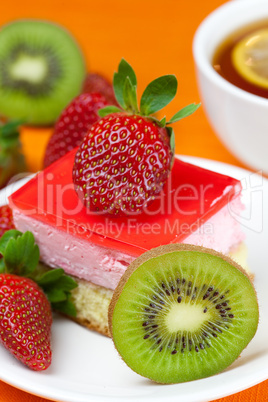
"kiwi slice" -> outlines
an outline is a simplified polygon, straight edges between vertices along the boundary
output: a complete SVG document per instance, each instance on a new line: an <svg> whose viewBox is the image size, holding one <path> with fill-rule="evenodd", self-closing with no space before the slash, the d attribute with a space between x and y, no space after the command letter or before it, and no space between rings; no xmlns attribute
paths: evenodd
<svg viewBox="0 0 268 402"><path fill-rule="evenodd" d="M116 348L128 366L138 373L159 383L175 383L189 381L210 376L222 371L235 360L253 337L257 329L259 315L256 294L251 281L241 267L229 258L212 250L190 245L177 244L159 247L143 254L131 264L121 279L115 291L109 307L109 329Z"/></svg>
<svg viewBox="0 0 268 402"><path fill-rule="evenodd" d="M0 32L0 114L9 118L22 120L26 123L30 124L45 125L53 123L57 118L64 107L80 92L85 76L85 64L83 56L77 44L67 31L58 25L38 20L18 20L3 27Z"/></svg>

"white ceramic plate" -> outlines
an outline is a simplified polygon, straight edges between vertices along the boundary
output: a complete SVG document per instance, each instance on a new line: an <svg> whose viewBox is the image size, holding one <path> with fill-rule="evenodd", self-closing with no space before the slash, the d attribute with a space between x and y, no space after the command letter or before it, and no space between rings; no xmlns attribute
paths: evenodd
<svg viewBox="0 0 268 402"><path fill-rule="evenodd" d="M118 355L111 340L88 330L62 317L56 316L54 321L52 338L53 354L53 362L50 368L45 372L39 373L30 371L14 359L4 348L0 348L0 377L3 381L28 392L54 400L68 402L96 401L107 402L112 400L119 401L125 401L128 397L133 402L165 401L188 402L202 402L220 398L237 392L252 386L268 378L268 345L267 341L268 329L268 269L266 252L268 248L268 181L257 175L236 167L213 161L188 157L183 159L210 169L241 179L244 186L243 197L247 207L243 214L241 221L247 235L247 243L249 250L249 263L255 274L255 281L260 307L260 321L257 333L253 340L235 363L221 374L193 382L174 385L157 385L131 371L124 363Z"/></svg>

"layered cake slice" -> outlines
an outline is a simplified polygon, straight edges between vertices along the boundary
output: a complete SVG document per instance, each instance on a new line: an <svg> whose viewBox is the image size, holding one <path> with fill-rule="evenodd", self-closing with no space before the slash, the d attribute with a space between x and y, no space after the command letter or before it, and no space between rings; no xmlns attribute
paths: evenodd
<svg viewBox="0 0 268 402"><path fill-rule="evenodd" d="M23 232L28 230L32 232L40 249L41 260L50 267L62 267L66 272L77 279L78 287L72 292L77 309L77 321L108 336L107 313L109 303L116 285L129 264L138 256L150 249L161 245L178 242L200 245L231 255L245 267L246 261L243 243L244 235L236 218L242 210L240 182L230 177L213 172L176 159L171 173L163 190L143 214L118 217L93 213L85 208L75 192L72 180L72 171L76 150L74 150L38 174L10 197L9 202L13 210L14 220L17 229Z"/></svg>

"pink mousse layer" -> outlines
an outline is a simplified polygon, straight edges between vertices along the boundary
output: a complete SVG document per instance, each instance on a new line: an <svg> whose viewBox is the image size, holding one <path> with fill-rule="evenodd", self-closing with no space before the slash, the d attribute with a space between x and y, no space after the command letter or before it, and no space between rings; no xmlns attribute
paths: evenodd
<svg viewBox="0 0 268 402"><path fill-rule="evenodd" d="M103 247L73 235L25 215L14 208L13 212L15 225L17 229L23 232L30 230L34 235L36 241L40 249L41 260L48 265L52 267L61 267L69 274L107 288L115 289L122 275L125 271L127 267L136 257L113 249ZM244 235L239 225L234 216L238 216L243 208L240 197L237 197L219 211L201 226L187 237L183 242L196 245L201 245L205 247L212 248L226 254L244 239Z"/></svg>

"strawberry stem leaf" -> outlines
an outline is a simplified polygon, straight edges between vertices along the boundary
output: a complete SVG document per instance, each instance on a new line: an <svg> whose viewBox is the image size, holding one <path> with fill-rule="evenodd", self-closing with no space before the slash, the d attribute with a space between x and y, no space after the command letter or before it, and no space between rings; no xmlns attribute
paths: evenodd
<svg viewBox="0 0 268 402"><path fill-rule="evenodd" d="M8 271L21 276L29 276L35 269L39 261L39 249L35 242L34 237L32 233L28 231L16 238L10 238L6 246L4 257L4 261Z"/></svg>
<svg viewBox="0 0 268 402"><path fill-rule="evenodd" d="M47 297L52 305L53 305L53 303L61 302L65 300L66 300L67 297L63 289L59 289L55 287L51 287L43 291L45 291Z"/></svg>
<svg viewBox="0 0 268 402"><path fill-rule="evenodd" d="M57 311L61 313L65 314L71 317L76 317L76 310L71 298L71 294L68 294L67 299L62 302L57 302L53 303L53 308Z"/></svg>
<svg viewBox="0 0 268 402"><path fill-rule="evenodd" d="M14 229L10 229L12 230L7 231L1 236L0 241L0 254L5 255L5 253L6 247L10 239L12 238L16 239L17 237L22 235L23 234L19 231Z"/></svg>
<svg viewBox="0 0 268 402"><path fill-rule="evenodd" d="M165 127L166 125L166 117L163 117L159 122L159 126L161 127Z"/></svg>
<svg viewBox="0 0 268 402"><path fill-rule="evenodd" d="M40 276L35 278L35 280L38 284L40 286L44 287L48 286L52 283L58 280L64 274L64 270L62 268L59 268L55 269L41 273L41 275Z"/></svg>
<svg viewBox="0 0 268 402"><path fill-rule="evenodd" d="M71 292L77 285L74 279L66 275L63 268L51 269L40 263L39 262L39 247L35 242L33 234L29 232L22 233L16 230L9 230L0 238L0 253L4 256L0 261L0 273L7 272L22 276L28 277L35 281L43 290L51 304L52 308L56 310L72 316L76 316L76 310L71 298Z"/></svg>
<svg viewBox="0 0 268 402"><path fill-rule="evenodd" d="M113 79L113 84L115 96L119 105L123 108L121 109L114 106L109 106L102 109L98 112L101 117L111 114L125 111L131 114L138 114L145 117L153 121L159 126L167 129L170 137L170 141L171 149L174 156L175 150L175 139L174 132L166 125L174 123L192 114L199 108L200 104L191 104L185 107L178 112L167 122L165 116L160 120L153 116L152 115L162 109L172 101L176 94L178 84L175 75L164 75L152 81L145 89L140 100L140 111L137 102L137 79L134 71L130 65L125 59L121 59L118 68L118 72L115 72Z"/></svg>
<svg viewBox="0 0 268 402"><path fill-rule="evenodd" d="M0 124L0 188L6 185L9 179L14 175L18 173L22 172L26 170L26 165L24 156L21 150L21 144L19 138L19 126L23 123L20 121L11 121L4 124Z"/></svg>
<svg viewBox="0 0 268 402"><path fill-rule="evenodd" d="M3 125L0 125L0 139L1 149L7 149L16 147L20 145L19 138L19 126L20 126L22 122L20 121L11 121Z"/></svg>
<svg viewBox="0 0 268 402"><path fill-rule="evenodd" d="M23 124L23 121L17 120L13 120L15 121L10 121L0 126L0 133L1 137L6 138L11 136L12 135L19 135L19 130L18 132L19 126Z"/></svg>
<svg viewBox="0 0 268 402"><path fill-rule="evenodd" d="M129 77L127 77L125 81L123 92L124 103L125 105L126 110L130 112L135 114L138 113L137 94L137 87L131 83L131 81Z"/></svg>
<svg viewBox="0 0 268 402"><path fill-rule="evenodd" d="M160 110L170 103L175 96L177 91L177 78L173 75L166 75L156 79L149 84L145 89L142 95L140 103L140 111L143 116L148 116Z"/></svg>
<svg viewBox="0 0 268 402"><path fill-rule="evenodd" d="M74 279L66 275L62 268L50 269L44 266L45 272L33 278L37 283L44 291L50 302L53 309L61 312L58 307L64 308L64 313L75 317L76 311L74 305L71 306L71 300L69 297L73 289L77 287L77 284ZM65 302L67 305L64 307ZM68 310L70 313L68 314Z"/></svg>
<svg viewBox="0 0 268 402"><path fill-rule="evenodd" d="M122 110L115 106L114 106L110 105L112 106L107 106L98 110L98 113L100 117L104 117L109 114L114 113L122 112Z"/></svg>
<svg viewBox="0 0 268 402"><path fill-rule="evenodd" d="M174 115L166 124L171 124L176 122L182 119L183 118L187 117L194 113L200 106L202 104L198 103L200 104L190 104L183 108Z"/></svg>
<svg viewBox="0 0 268 402"><path fill-rule="evenodd" d="M4 262L3 258L1 258L0 261L0 274L7 272L6 271L5 263Z"/></svg>
<svg viewBox="0 0 268 402"><path fill-rule="evenodd" d="M72 290L77 287L77 284L74 279L67 275L63 274L58 280L54 282L55 286L62 287L60 288L66 292L68 292Z"/></svg>
<svg viewBox="0 0 268 402"><path fill-rule="evenodd" d="M125 110L124 93L124 88L125 82L127 78L128 77L132 85L135 86L137 85L137 79L134 71L131 66L127 63L125 59L122 59L120 63L118 68L118 72L115 73L113 79L113 86L116 99L120 106L124 108Z"/></svg>
<svg viewBox="0 0 268 402"><path fill-rule="evenodd" d="M172 127L166 127L167 130L170 138L170 146L173 156L175 153L175 135L174 131Z"/></svg>

